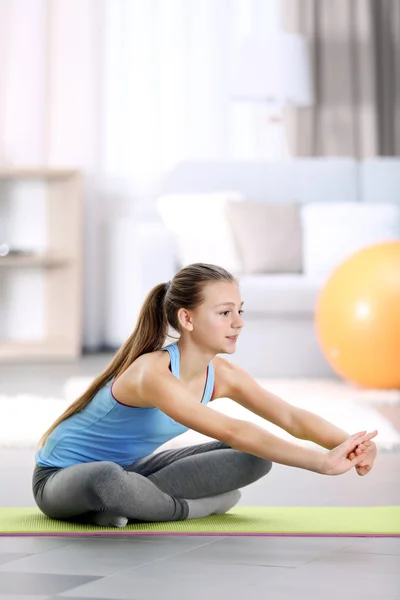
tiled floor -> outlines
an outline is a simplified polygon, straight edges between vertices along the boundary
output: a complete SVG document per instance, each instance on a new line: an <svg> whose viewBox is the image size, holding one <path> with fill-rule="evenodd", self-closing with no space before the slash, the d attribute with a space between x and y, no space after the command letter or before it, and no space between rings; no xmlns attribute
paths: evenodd
<svg viewBox="0 0 400 600"><path fill-rule="evenodd" d="M70 538L0 537L0 600L43 600L53 598L136 600L159 599L172 600L237 599L270 598L274 600L292 600L305 597L309 600L340 600L354 597L366 600L400 600L400 539L358 538L291 538L127 536L101 537ZM324 477L309 472L276 465L264 479L243 490L241 505L387 505L400 503L400 454L382 454L368 477L360 478L354 472L338 477ZM95 374L108 363L109 356L87 357L78 364L50 366L0 366L0 392L11 393L29 392L59 397L65 378L79 374ZM0 448L0 506L33 506L30 482L33 459L32 451Z"/></svg>

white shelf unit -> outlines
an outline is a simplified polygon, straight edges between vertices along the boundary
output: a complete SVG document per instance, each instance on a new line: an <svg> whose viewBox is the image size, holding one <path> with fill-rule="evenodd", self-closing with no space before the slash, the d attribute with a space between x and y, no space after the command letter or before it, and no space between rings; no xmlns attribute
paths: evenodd
<svg viewBox="0 0 400 600"><path fill-rule="evenodd" d="M18 270L40 270L43 279L44 297L44 332L40 339L14 339L0 337L0 362L28 360L56 360L77 358L81 353L82 342L83 298L83 194L82 175L78 170L68 169L34 168L0 168L0 207L2 202L13 203L13 194L6 193L21 182L40 182L44 189L45 247L30 254L9 254L0 258L0 292L2 285L6 286L6 278ZM29 314L30 298L26 297L26 310Z"/></svg>

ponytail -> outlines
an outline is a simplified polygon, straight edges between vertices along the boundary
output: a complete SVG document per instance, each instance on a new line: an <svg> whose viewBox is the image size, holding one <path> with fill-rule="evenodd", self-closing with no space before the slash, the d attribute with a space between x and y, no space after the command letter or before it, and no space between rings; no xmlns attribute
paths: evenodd
<svg viewBox="0 0 400 600"><path fill-rule="evenodd" d="M84 409L100 389L111 379L120 375L141 355L161 349L167 336L168 330L168 324L165 309L165 297L169 284L158 284L149 292L140 311L135 329L130 336L116 353L113 359L103 372L93 381L85 392L65 410L63 414L55 421L42 437L39 443L39 447L43 446L47 438L60 423Z"/></svg>

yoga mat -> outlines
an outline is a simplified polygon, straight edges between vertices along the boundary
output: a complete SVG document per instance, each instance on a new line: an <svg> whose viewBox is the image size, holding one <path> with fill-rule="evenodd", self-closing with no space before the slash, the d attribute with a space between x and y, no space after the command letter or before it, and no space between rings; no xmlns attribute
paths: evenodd
<svg viewBox="0 0 400 600"><path fill-rule="evenodd" d="M214 536L241 535L280 536L378 536L395 537L400 536L400 506L356 507L301 507L237 506L224 515L215 515L199 519L174 522L129 524L126 528L117 529L78 524L54 520L45 516L36 508L0 507L0 535L25 535L29 536L44 535L71 536L106 535L208 535Z"/></svg>

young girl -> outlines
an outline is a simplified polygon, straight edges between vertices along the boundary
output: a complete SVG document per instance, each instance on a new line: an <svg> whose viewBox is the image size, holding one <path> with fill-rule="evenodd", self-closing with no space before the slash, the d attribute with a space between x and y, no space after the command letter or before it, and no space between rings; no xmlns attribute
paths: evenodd
<svg viewBox="0 0 400 600"><path fill-rule="evenodd" d="M149 293L140 312L136 328L105 370L89 387L56 421L43 436L37 455L33 479L34 498L39 508L49 517L123 528L129 521L169 521L196 518L229 511L240 499L239 489L254 482L268 473L275 462L328 475L344 474L354 466L361 476L370 470L376 455L376 446L371 440L377 432L349 435L316 415L291 405L260 387L246 371L216 355L234 353L243 327L242 305L238 283L232 274L217 266L199 263L179 270L170 283L156 285ZM209 408L208 403L220 397L228 397L300 439L310 440L330 450L326 452L305 448L277 437L249 422L232 418ZM155 449L190 428L218 440L190 447L154 453ZM170 327L179 333L179 342L163 347Z"/></svg>

